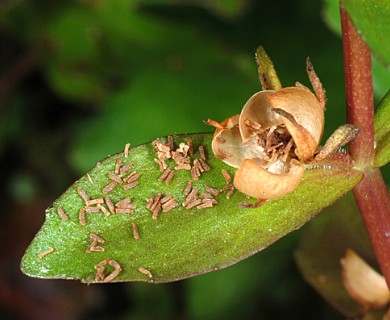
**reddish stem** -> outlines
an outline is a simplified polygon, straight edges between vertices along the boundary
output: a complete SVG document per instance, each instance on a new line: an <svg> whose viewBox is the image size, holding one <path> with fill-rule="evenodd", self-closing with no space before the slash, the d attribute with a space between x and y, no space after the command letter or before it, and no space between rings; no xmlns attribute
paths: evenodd
<svg viewBox="0 0 390 320"><path fill-rule="evenodd" d="M342 30L342 35L344 54L347 110L347 121L361 129L359 135L350 145L349 150L358 168L363 171L365 175L362 181L353 191L382 272L390 286L390 199L379 169L371 167L374 156L374 105L371 62L371 57L369 49L357 32L345 10L340 6Z"/></svg>

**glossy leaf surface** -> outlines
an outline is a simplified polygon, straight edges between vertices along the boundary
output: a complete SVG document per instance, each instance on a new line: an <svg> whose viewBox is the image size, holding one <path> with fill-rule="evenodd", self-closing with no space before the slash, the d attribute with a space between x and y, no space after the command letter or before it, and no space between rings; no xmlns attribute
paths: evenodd
<svg viewBox="0 0 390 320"><path fill-rule="evenodd" d="M22 269L27 275L43 278L79 279L88 283L95 282L96 271L94 267L100 262L106 259L113 259L120 264L122 271L113 281L148 281L156 283L173 281L224 268L256 253L290 232L299 228L319 212L323 208L331 204L358 183L361 178L361 173L345 167L329 166L320 166L307 171L301 184L293 193L279 200L273 201L255 209L239 208L240 203L250 201L242 194L236 191L230 199L226 198L227 190L215 198L218 202L213 208L200 209L196 208L186 209L181 204L186 199L182 193L191 176L188 170L177 170L171 183L167 185L158 179L161 174L155 160L155 150L151 143L133 148L126 159L122 152L105 159L68 189L47 211L45 223L26 252L22 262ZM81 188L93 199L105 197L102 190L111 180L106 176L114 171L118 159L122 159L122 165L132 163L132 169L141 175L137 186L126 191L119 184L108 195L115 204L129 195L137 207L132 214L113 214L106 216L102 213L86 213L86 226L82 226L79 221L79 211L86 205L76 190ZM205 185L218 189L223 189L227 183L221 172L223 168L233 175L234 171L220 160L213 158L210 146L212 134L173 135L175 147L180 143L192 140L195 152L192 160L199 157L198 147L202 145L206 148L207 161L212 169L208 172L203 172L199 179L193 183L201 193L205 192ZM174 196L179 205L170 211L159 215L157 219L152 219L152 213L146 208L147 200L158 193ZM86 249L91 245L91 232L106 240L102 245L105 251L86 253ZM140 236L138 240L133 237L131 225L133 222L138 228ZM57 212L59 205L70 219L64 222ZM51 248L55 250L39 259L37 255ZM139 267L151 271L152 278L140 272ZM113 268L109 267L104 271L106 276L111 272ZM174 162L170 160L166 163L173 168Z"/></svg>

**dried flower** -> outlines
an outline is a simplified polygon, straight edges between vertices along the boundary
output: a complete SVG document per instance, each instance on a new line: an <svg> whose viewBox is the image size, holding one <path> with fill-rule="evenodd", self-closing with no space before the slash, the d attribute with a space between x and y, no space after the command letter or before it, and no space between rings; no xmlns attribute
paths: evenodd
<svg viewBox="0 0 390 320"><path fill-rule="evenodd" d="M315 93L298 82L295 87L282 88L277 85L269 87L267 82L262 81L263 91L254 94L245 104L240 114L228 118L220 123L209 119L207 123L216 127L212 147L215 157L220 159L229 165L238 169L234 178L234 186L240 191L247 195L258 199L269 200L280 198L296 189L302 179L304 171L304 164L311 162L322 160L355 137L359 130L350 125L341 126L331 137L322 149L318 147L323 134L324 127L325 91L308 58L306 71ZM258 60L260 79L265 80L269 74L269 70L261 70L262 64ZM261 55L263 58L265 54L260 47ZM272 76L277 77L275 71Z"/></svg>

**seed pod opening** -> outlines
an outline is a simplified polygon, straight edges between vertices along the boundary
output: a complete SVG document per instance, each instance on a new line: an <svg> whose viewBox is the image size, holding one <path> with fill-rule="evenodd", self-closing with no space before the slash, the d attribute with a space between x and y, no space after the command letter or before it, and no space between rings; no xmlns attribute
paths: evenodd
<svg viewBox="0 0 390 320"><path fill-rule="evenodd" d="M259 199L270 200L279 198L293 191L299 184L303 175L303 164L313 160L323 134L324 126L324 118L325 92L310 62L307 69L310 80L315 90L315 95L306 87L298 82L295 87L290 87L274 90L265 90L252 95L245 104L240 114L231 117L220 123L208 122L217 127L212 145L215 157L238 169L234 181L235 187L245 194Z"/></svg>

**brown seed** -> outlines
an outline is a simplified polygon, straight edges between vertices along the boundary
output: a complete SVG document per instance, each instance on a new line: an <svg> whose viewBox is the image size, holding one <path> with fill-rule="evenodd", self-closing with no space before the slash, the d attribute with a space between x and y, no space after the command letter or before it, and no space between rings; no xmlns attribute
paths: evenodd
<svg viewBox="0 0 390 320"><path fill-rule="evenodd" d="M109 263L107 262L111 259L108 259L108 258L95 265L95 269L97 270L97 273L95 277L95 281L103 280L105 278L104 273L105 266Z"/></svg>
<svg viewBox="0 0 390 320"><path fill-rule="evenodd" d="M187 184L183 192L183 195L187 196L190 192L192 188L192 180L189 180L187 183Z"/></svg>
<svg viewBox="0 0 390 320"><path fill-rule="evenodd" d="M128 143L125 145L124 151L124 155L127 159L129 153L130 147L130 143Z"/></svg>
<svg viewBox="0 0 390 320"><path fill-rule="evenodd" d="M79 219L80 223L82 226L86 226L85 212L85 208L84 208L80 210L79 213Z"/></svg>
<svg viewBox="0 0 390 320"><path fill-rule="evenodd" d="M120 177L115 174L111 173L109 173L108 176L110 179L119 184L122 184L123 182L123 181Z"/></svg>
<svg viewBox="0 0 390 320"><path fill-rule="evenodd" d="M97 207L102 211L105 216L111 215L110 214L110 212L103 206L99 204Z"/></svg>
<svg viewBox="0 0 390 320"><path fill-rule="evenodd" d="M113 214L115 213L115 208L110 198L106 197L105 200L106 203L108 207L110 212Z"/></svg>
<svg viewBox="0 0 390 320"><path fill-rule="evenodd" d="M172 170L169 168L167 168L160 176L158 179L160 181L162 181L167 178L170 173Z"/></svg>
<svg viewBox="0 0 390 320"><path fill-rule="evenodd" d="M188 163L181 163L179 164L173 168L176 170L191 170L191 165Z"/></svg>
<svg viewBox="0 0 390 320"><path fill-rule="evenodd" d="M69 217L68 217L60 206L57 207L57 212L62 220L65 221L69 220Z"/></svg>
<svg viewBox="0 0 390 320"><path fill-rule="evenodd" d="M200 173L194 165L191 169L191 178L194 180L198 180L198 178L200 175Z"/></svg>
<svg viewBox="0 0 390 320"><path fill-rule="evenodd" d="M129 170L131 169L132 165L133 164L127 164L123 166L119 169L119 175L123 175L124 174Z"/></svg>
<svg viewBox="0 0 390 320"><path fill-rule="evenodd" d="M139 232L137 227L133 222L131 226L132 228L133 236L137 241L139 238Z"/></svg>
<svg viewBox="0 0 390 320"><path fill-rule="evenodd" d="M205 187L206 191L215 197L219 195L220 193L220 191L219 190L209 186L205 185Z"/></svg>
<svg viewBox="0 0 390 320"><path fill-rule="evenodd" d="M213 207L213 203L211 202L204 202L199 205L195 207L198 209L210 208Z"/></svg>
<svg viewBox="0 0 390 320"><path fill-rule="evenodd" d="M121 265L120 267L119 263L114 260L110 259L108 262L108 264L114 268L114 271L108 275L108 276L103 279L103 282L106 283L110 282L118 276L122 270Z"/></svg>
<svg viewBox="0 0 390 320"><path fill-rule="evenodd" d="M202 203L206 203L210 202L214 205L218 204L217 200L213 199L202 199Z"/></svg>
<svg viewBox="0 0 390 320"><path fill-rule="evenodd" d="M168 136L167 139L167 143L171 151L175 150L174 149L173 137L172 136Z"/></svg>
<svg viewBox="0 0 390 320"><path fill-rule="evenodd" d="M231 178L230 174L224 169L222 169L221 172L227 184L230 184L232 179Z"/></svg>
<svg viewBox="0 0 390 320"><path fill-rule="evenodd" d="M159 166L159 170L162 171L166 169L167 167L167 166L164 160L162 159L160 160L155 158L154 160Z"/></svg>
<svg viewBox="0 0 390 320"><path fill-rule="evenodd" d="M100 246L97 246L97 243L103 243L106 241L97 235L91 232L90 237L93 241L93 243L86 249L86 253L97 252L103 252L104 250L104 248Z"/></svg>
<svg viewBox="0 0 390 320"><path fill-rule="evenodd" d="M147 204L146 207L147 209L151 209L152 206L154 202L154 197L150 198L147 200Z"/></svg>
<svg viewBox="0 0 390 320"><path fill-rule="evenodd" d="M151 278L153 277L151 272L148 270L142 267L138 269L138 271L146 275L150 278Z"/></svg>
<svg viewBox="0 0 390 320"><path fill-rule="evenodd" d="M227 193L226 198L229 199L233 196L235 189L232 189Z"/></svg>
<svg viewBox="0 0 390 320"><path fill-rule="evenodd" d="M79 188L78 187L77 192L85 202L89 200L90 198L85 192L83 189Z"/></svg>
<svg viewBox="0 0 390 320"><path fill-rule="evenodd" d="M166 185L169 185L172 180L174 176L174 173L176 173L172 170L171 170L166 179L165 182Z"/></svg>
<svg viewBox="0 0 390 320"><path fill-rule="evenodd" d="M167 203L162 204L162 211L165 213L171 210L176 207L177 203L175 199L173 198L166 202Z"/></svg>
<svg viewBox="0 0 390 320"><path fill-rule="evenodd" d="M115 211L116 214L129 214L133 212L133 209L127 208L116 208Z"/></svg>
<svg viewBox="0 0 390 320"><path fill-rule="evenodd" d="M113 190L117 184L118 183L114 181L110 183L101 191L105 194L107 194Z"/></svg>
<svg viewBox="0 0 390 320"><path fill-rule="evenodd" d="M122 161L122 159L120 158L118 158L116 163L115 170L116 171L114 171L117 176L119 174Z"/></svg>
<svg viewBox="0 0 390 320"><path fill-rule="evenodd" d="M200 158L199 161L205 171L210 171L211 169L211 168L208 164L204 159Z"/></svg>
<svg viewBox="0 0 390 320"><path fill-rule="evenodd" d="M160 199L162 198L162 194L158 194L154 196L153 200L153 204L151 206L150 210L153 211L154 211L154 210L159 203Z"/></svg>
<svg viewBox="0 0 390 320"><path fill-rule="evenodd" d="M119 201L114 205L119 208L123 208L123 206L130 203L131 201L131 199L128 195L127 197Z"/></svg>
<svg viewBox="0 0 390 320"><path fill-rule="evenodd" d="M158 215L161 210L161 203L158 202L154 209L153 208L152 217L153 219L157 219Z"/></svg>
<svg viewBox="0 0 390 320"><path fill-rule="evenodd" d="M189 147L189 155L192 156L193 156L193 145L192 140L187 140L187 144Z"/></svg>
<svg viewBox="0 0 390 320"><path fill-rule="evenodd" d="M123 186L124 190L128 190L133 188L137 186L138 185L138 181L134 181L134 182L127 184Z"/></svg>
<svg viewBox="0 0 390 320"><path fill-rule="evenodd" d="M41 259L45 256L53 252L54 252L54 248L52 246L51 248L47 250L42 252L37 255L39 259Z"/></svg>
<svg viewBox="0 0 390 320"><path fill-rule="evenodd" d="M128 176L123 179L125 182L130 183L135 181L139 179L140 175L141 174L137 174L136 171L132 171L134 172L131 172Z"/></svg>
<svg viewBox="0 0 390 320"><path fill-rule="evenodd" d="M97 204L101 204L104 203L104 199L102 198L97 198L99 199L94 199L86 201L86 205L89 206Z"/></svg>
<svg viewBox="0 0 390 320"><path fill-rule="evenodd" d="M85 212L92 213L97 213L101 210L100 209L97 205L96 207L92 206L88 206L84 208L85 210Z"/></svg>
<svg viewBox="0 0 390 320"><path fill-rule="evenodd" d="M186 209L190 209L201 204L202 202L202 200L200 199L195 199L195 200L191 202L185 206Z"/></svg>
<svg viewBox="0 0 390 320"><path fill-rule="evenodd" d="M201 165L198 159L195 159L193 163L193 166L197 168L200 172L204 172L205 171L203 167Z"/></svg>
<svg viewBox="0 0 390 320"><path fill-rule="evenodd" d="M204 146L200 145L202 146L199 146L198 151L199 149L200 156L202 160L206 160L205 149L204 151Z"/></svg>
<svg viewBox="0 0 390 320"><path fill-rule="evenodd" d="M104 239L97 235L93 233L90 233L90 238L95 241L99 243L104 243L105 241Z"/></svg>
<svg viewBox="0 0 390 320"><path fill-rule="evenodd" d="M202 199L213 199L213 196L209 193L203 193L198 196Z"/></svg>
<svg viewBox="0 0 390 320"><path fill-rule="evenodd" d="M161 197L160 203L163 204L172 199L173 198L172 195L168 195L166 196L162 198Z"/></svg>
<svg viewBox="0 0 390 320"><path fill-rule="evenodd" d="M188 206L187 205L197 199L196 198L196 197L198 190L196 187L193 187L191 191L187 196L185 201L184 201L182 205L184 206Z"/></svg>

